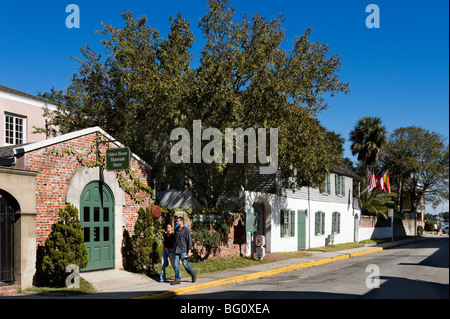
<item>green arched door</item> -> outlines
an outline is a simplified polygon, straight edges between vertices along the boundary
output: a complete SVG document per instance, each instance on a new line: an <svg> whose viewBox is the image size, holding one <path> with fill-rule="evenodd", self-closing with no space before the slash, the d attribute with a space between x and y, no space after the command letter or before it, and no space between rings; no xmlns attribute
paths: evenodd
<svg viewBox="0 0 450 319"><path fill-rule="evenodd" d="M80 203L81 215L80 217L84 236L84 242L88 251L88 263L87 267L81 270L85 271L114 268L114 197L108 186L101 182L96 181L88 184L82 192Z"/></svg>

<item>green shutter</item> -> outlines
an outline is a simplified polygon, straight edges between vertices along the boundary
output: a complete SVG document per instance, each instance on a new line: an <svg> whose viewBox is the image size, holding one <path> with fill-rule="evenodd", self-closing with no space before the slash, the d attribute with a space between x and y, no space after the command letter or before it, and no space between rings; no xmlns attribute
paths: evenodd
<svg viewBox="0 0 450 319"><path fill-rule="evenodd" d="M340 232L341 218L341 213L337 213L338 215L337 214L338 220L338 230L337 231L339 235Z"/></svg>
<svg viewBox="0 0 450 319"><path fill-rule="evenodd" d="M285 233L284 230L284 210L281 210L280 219L280 229L281 231L280 235L283 239Z"/></svg>
<svg viewBox="0 0 450 319"><path fill-rule="evenodd" d="M341 181L342 195L345 196L345 176L341 176Z"/></svg>
<svg viewBox="0 0 450 319"><path fill-rule="evenodd" d="M331 192L331 177L330 173L327 173L327 192L330 196Z"/></svg>
<svg viewBox="0 0 450 319"><path fill-rule="evenodd" d="M338 178L339 180L339 175L335 174L335 193L336 195L340 195L339 192L340 192L339 187Z"/></svg>
<svg viewBox="0 0 450 319"><path fill-rule="evenodd" d="M335 230L335 226L336 214L334 211L332 214L332 227L331 234L334 234Z"/></svg>
<svg viewBox="0 0 450 319"><path fill-rule="evenodd" d="M295 237L295 212L293 209L291 212L291 217L290 221L291 225L291 237Z"/></svg>
<svg viewBox="0 0 450 319"><path fill-rule="evenodd" d="M319 212L316 212L315 215L315 235L317 236L319 233Z"/></svg>
<svg viewBox="0 0 450 319"><path fill-rule="evenodd" d="M321 234L324 235L325 235L325 212L322 212L322 229Z"/></svg>

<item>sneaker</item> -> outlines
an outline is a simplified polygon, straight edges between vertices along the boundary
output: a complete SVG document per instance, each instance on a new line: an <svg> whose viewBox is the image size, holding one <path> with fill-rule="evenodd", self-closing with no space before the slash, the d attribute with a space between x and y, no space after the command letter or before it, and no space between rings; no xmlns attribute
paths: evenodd
<svg viewBox="0 0 450 319"><path fill-rule="evenodd" d="M176 281L171 282L171 285L176 285L180 284L180 281L174 280Z"/></svg>

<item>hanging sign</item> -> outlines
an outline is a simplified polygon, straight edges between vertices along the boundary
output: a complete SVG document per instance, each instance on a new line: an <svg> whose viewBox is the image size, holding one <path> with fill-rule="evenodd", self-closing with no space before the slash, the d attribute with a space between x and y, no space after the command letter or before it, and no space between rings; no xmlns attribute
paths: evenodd
<svg viewBox="0 0 450 319"><path fill-rule="evenodd" d="M246 232L254 233L255 232L258 230L258 214L254 212L247 212L246 215Z"/></svg>
<svg viewBox="0 0 450 319"><path fill-rule="evenodd" d="M118 148L114 149L111 149L107 150L106 155L106 169L109 171L116 171L127 170L130 168L130 164L131 152L129 148Z"/></svg>

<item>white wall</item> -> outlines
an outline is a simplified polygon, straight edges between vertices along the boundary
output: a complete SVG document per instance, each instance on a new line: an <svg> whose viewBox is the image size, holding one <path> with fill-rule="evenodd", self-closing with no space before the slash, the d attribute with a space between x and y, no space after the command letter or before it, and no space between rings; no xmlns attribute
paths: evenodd
<svg viewBox="0 0 450 319"><path fill-rule="evenodd" d="M361 227L360 230L360 236L359 240L373 239L382 238L387 238L392 236L392 231L391 227Z"/></svg>
<svg viewBox="0 0 450 319"><path fill-rule="evenodd" d="M252 210L252 204L260 197L266 198L271 207L271 227L270 236L265 240L270 242L270 252L289 252L298 250L298 230L297 228L298 210L306 210L306 249L311 248L324 246L326 237L331 234L332 224L332 213L337 212L341 213L341 220L340 233L335 235L334 244L353 242L355 237L354 230L354 218L356 213L360 217L360 210L354 210L352 205L340 203L309 201L305 199L291 198L272 194L260 193L245 191L245 211ZM281 237L280 218L280 213L281 209L295 211L295 237ZM320 211L325 212L325 231L324 235L315 236L315 212ZM247 253L250 254L250 236L247 236Z"/></svg>

